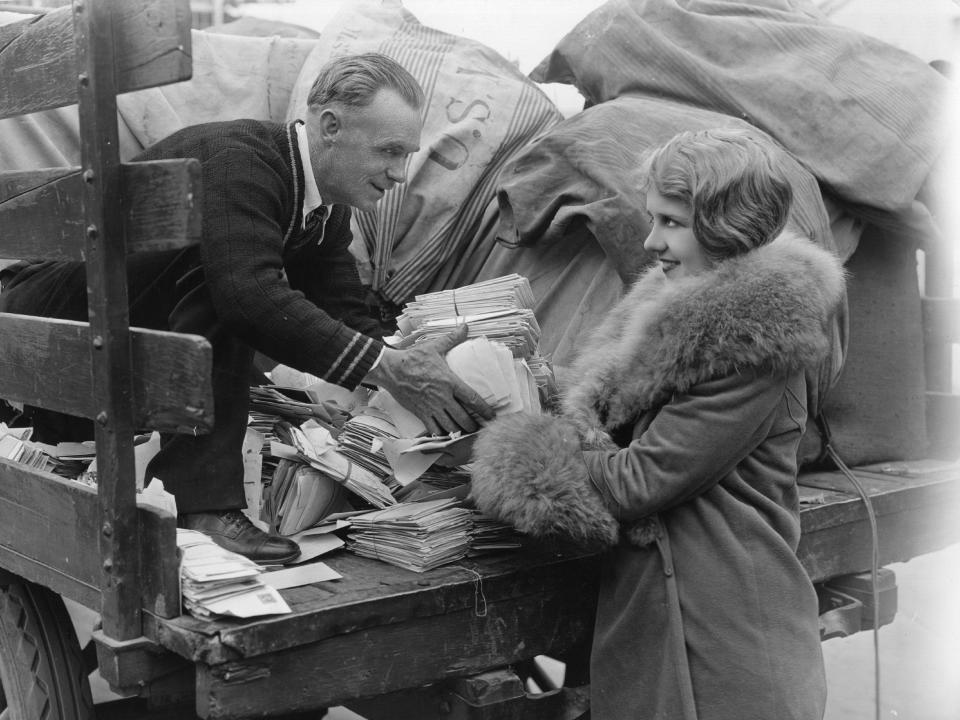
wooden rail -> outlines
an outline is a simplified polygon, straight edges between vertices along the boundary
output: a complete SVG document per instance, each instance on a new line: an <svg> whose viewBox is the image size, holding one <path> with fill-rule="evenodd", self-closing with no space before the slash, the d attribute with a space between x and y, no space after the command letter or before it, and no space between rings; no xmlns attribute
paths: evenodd
<svg viewBox="0 0 960 720"><path fill-rule="evenodd" d="M0 565L101 611L105 635L120 642L142 635L141 608L166 618L179 612L174 519L137 508L133 442L136 431L152 428L175 432L202 432L212 427L211 349L205 338L129 328L125 261L129 253L182 247L197 242L200 233L198 164L192 160L120 164L116 94L188 79L191 75L189 0L75 0L72 6L0 27L0 117L10 117L78 103L81 166L0 174L0 257L84 261L87 273L89 323L0 314L0 396L94 420L98 463L96 492L42 472L2 463Z"/></svg>

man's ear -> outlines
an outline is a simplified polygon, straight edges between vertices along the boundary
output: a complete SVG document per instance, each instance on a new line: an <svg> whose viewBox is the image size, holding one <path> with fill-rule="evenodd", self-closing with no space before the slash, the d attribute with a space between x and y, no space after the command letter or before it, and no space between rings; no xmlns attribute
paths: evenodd
<svg viewBox="0 0 960 720"><path fill-rule="evenodd" d="M334 143L342 128L342 121L338 113L333 108L325 108L319 111L319 120L318 124L320 131L320 139L325 145Z"/></svg>

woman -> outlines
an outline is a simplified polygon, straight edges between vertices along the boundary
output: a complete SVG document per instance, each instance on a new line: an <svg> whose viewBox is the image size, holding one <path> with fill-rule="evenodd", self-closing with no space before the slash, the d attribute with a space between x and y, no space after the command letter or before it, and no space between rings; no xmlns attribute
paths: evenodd
<svg viewBox="0 0 960 720"><path fill-rule="evenodd" d="M796 455L807 418L805 372L824 360L829 348L828 324L843 295L844 279L840 261L808 240L782 233L793 196L782 168L779 148L745 131L715 130L680 134L650 155L646 198L652 229L643 246L658 257L598 328L573 367L561 417L508 415L482 430L474 451L473 497L480 509L538 537L562 536L605 549L591 661L592 720L811 720L823 718L825 691L815 592L795 553L800 533Z"/></svg>

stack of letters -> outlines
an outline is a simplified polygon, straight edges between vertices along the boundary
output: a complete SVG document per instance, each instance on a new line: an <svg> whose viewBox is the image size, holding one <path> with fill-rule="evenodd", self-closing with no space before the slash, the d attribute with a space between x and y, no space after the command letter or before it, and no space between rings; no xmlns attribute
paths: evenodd
<svg viewBox="0 0 960 720"><path fill-rule="evenodd" d="M262 515L269 519L269 524L279 535L290 536L314 526L332 513L353 510L347 501L345 488L340 482L310 465L287 459L279 459L273 475L269 490L264 499Z"/></svg>
<svg viewBox="0 0 960 720"><path fill-rule="evenodd" d="M384 341L399 348L409 347L418 341L448 334L465 321L468 325L468 338L484 336L507 346L516 358L527 358L536 354L541 332L533 311L534 300L527 278L514 274L449 290L419 295L404 307L403 313L397 318L398 332Z"/></svg>
<svg viewBox="0 0 960 720"><path fill-rule="evenodd" d="M473 556L490 552L518 549L522 547L521 535L511 526L474 511L472 518L472 524L469 555Z"/></svg>
<svg viewBox="0 0 960 720"><path fill-rule="evenodd" d="M32 428L9 428L4 424L0 423L0 457L36 469L49 471L53 469L53 464L48 456L43 452L42 448L29 440L32 432Z"/></svg>
<svg viewBox="0 0 960 720"><path fill-rule="evenodd" d="M197 618L204 619L220 616L246 618L264 615L290 613L290 608L275 589L263 583L260 577L261 568L247 558L223 549L202 533L178 528L177 543L181 558L181 586L184 608Z"/></svg>
<svg viewBox="0 0 960 720"><path fill-rule="evenodd" d="M449 498L422 502L396 504L390 508L354 516L350 519L351 529L348 535L347 548L359 555L377 559L417 572L423 572L465 557L469 550L472 525L472 511L462 507L457 499Z"/></svg>

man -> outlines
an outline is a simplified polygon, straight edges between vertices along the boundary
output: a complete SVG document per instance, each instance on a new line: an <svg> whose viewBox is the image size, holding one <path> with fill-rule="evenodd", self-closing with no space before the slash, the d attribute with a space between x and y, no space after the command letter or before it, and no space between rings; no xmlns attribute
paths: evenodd
<svg viewBox="0 0 960 720"><path fill-rule="evenodd" d="M201 244L187 249L133 256L127 264L131 325L201 334L212 342L215 427L209 435L164 437L162 448L147 467L147 477L158 477L176 497L181 526L206 532L222 546L261 562L284 562L300 552L292 540L267 535L245 518L241 450L246 425L253 351L352 390L363 381L383 387L424 421L431 432L474 431L479 418L490 419L493 413L483 400L449 370L443 355L466 336L466 331L401 352L383 346L379 324L368 315L354 259L349 253L351 207L371 211L384 193L405 180L405 162L419 147L423 93L413 77L394 61L377 53L336 58L320 72L309 94L307 120L286 125L246 119L186 127L145 150L137 160L195 157L202 163L203 221ZM84 320L87 313L84 269L81 263L24 263L9 274L0 301L0 311ZM92 437L89 422L33 408L30 417L39 440L49 441Z"/></svg>

